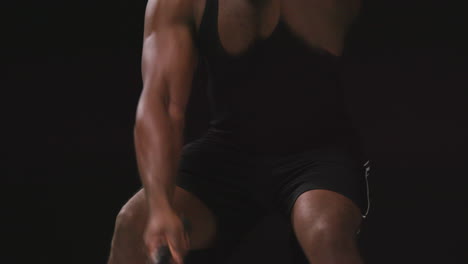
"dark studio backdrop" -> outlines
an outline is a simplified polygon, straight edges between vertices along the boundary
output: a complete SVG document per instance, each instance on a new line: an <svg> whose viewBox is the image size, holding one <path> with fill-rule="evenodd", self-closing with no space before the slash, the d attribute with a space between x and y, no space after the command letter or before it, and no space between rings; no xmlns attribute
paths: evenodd
<svg viewBox="0 0 468 264"><path fill-rule="evenodd" d="M137 102L141 89L140 62L145 1L120 1L30 2L5 3L8 17L4 22L2 60L6 74L0 82L3 96L2 155L2 214L1 237L7 243L0 252L3 263L105 263L108 255L115 217L122 206L140 187L133 146L132 131ZM378 0L365 2L363 13L351 31L344 57L346 64L344 75L347 104L355 123L365 140L365 149L373 164L369 180L371 191L371 210L360 235L360 245L367 263L466 263L468 259L468 200L466 179L468 175L468 104L467 100L468 76L466 28L467 19L460 2L450 1L397 1ZM231 263L288 263L287 234L284 224L276 215L268 217L231 259ZM187 142L197 137L207 128L208 110L204 88L206 81L202 67L196 77L188 109ZM251 261L242 259L251 254Z"/></svg>

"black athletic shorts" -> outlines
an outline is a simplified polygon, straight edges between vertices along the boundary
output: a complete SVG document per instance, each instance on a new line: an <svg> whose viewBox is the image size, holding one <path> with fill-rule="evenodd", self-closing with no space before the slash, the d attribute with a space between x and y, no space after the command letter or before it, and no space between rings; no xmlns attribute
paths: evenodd
<svg viewBox="0 0 468 264"><path fill-rule="evenodd" d="M292 154L252 154L225 140L218 136L216 130L210 130L202 137L184 146L182 153L177 181L177 185L198 197L214 213L217 218L218 229L216 245L228 250L242 239L242 235L251 230L257 221L273 210L278 210L289 221L292 208L297 198L306 191L316 189L324 189L336 192L352 200L360 209L363 217L367 216L370 204L367 178L370 168L370 163L361 152L345 144L331 144L318 148Z"/></svg>

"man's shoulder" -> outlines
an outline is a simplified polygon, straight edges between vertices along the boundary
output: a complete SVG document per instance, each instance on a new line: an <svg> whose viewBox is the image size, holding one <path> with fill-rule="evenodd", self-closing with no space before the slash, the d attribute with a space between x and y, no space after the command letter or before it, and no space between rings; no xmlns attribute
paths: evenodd
<svg viewBox="0 0 468 264"><path fill-rule="evenodd" d="M151 1L157 10L158 8L158 13L161 15L169 16L181 21L192 21L194 20L196 4L197 0L149 0L149 4Z"/></svg>
<svg viewBox="0 0 468 264"><path fill-rule="evenodd" d="M198 33L202 18L205 10L205 6L208 0L149 0L152 1L161 1L165 2L161 6L162 15L167 16L169 12L171 17L172 15L172 20L187 25L195 36Z"/></svg>

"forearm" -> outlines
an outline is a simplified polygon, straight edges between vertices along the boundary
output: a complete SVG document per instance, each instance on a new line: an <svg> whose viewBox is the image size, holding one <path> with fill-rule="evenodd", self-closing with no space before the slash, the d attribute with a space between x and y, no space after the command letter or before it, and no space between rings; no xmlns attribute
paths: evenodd
<svg viewBox="0 0 468 264"><path fill-rule="evenodd" d="M136 121L134 134L136 153L140 177L142 181L150 210L165 209L171 207L181 150L183 143L183 117L177 115L171 112L170 108L162 104L152 104L152 109L140 110Z"/></svg>

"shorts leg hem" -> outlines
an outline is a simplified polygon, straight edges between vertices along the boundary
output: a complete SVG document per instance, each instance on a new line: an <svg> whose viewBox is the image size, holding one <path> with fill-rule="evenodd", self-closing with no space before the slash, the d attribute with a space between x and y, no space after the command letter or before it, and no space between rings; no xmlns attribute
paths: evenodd
<svg viewBox="0 0 468 264"><path fill-rule="evenodd" d="M317 185L312 183L313 184L304 184L302 185L293 192L292 198L288 204L288 205L285 212L286 216L290 218L294 206L298 198L304 193L308 191L315 190L324 190L331 191L333 192L341 195L353 202L360 211L361 219L365 219L367 215L366 213L367 209L360 206L358 201L350 196L342 192L335 190L332 188Z"/></svg>

